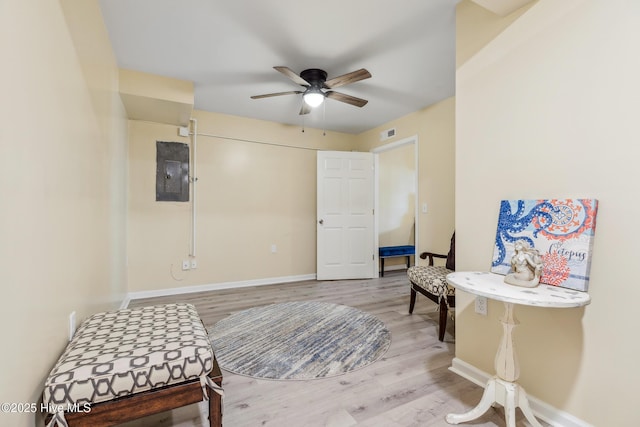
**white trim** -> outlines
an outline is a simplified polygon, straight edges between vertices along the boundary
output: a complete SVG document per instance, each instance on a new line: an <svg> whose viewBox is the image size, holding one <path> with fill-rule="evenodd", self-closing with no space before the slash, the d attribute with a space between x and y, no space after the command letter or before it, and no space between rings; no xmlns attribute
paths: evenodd
<svg viewBox="0 0 640 427"><path fill-rule="evenodd" d="M489 374L476 368L475 366L471 365L456 357L457 358L452 359L452 364L449 370L470 381L477 385L484 387L490 378Z"/></svg>
<svg viewBox="0 0 640 427"><path fill-rule="evenodd" d="M309 274L307 275L290 276L273 278L258 279L243 281L217 283L174 288L147 291L131 292L127 294L121 305L121 309L127 308L131 300L156 297L185 294L190 293L219 290L226 289L268 285L313 280L317 279L315 274Z"/></svg>
<svg viewBox="0 0 640 427"><path fill-rule="evenodd" d="M535 415L537 417L553 426L564 427L593 427L593 426L568 413L558 409L543 401L537 398L527 394L531 408ZM458 358L452 359L452 366L448 369L477 385L484 387L491 377L489 374Z"/></svg>
<svg viewBox="0 0 640 427"><path fill-rule="evenodd" d="M417 144L418 140L418 135L413 136L409 137L380 146L371 149L371 152L378 154L383 152L392 150L400 147L406 145L414 143Z"/></svg>
<svg viewBox="0 0 640 427"><path fill-rule="evenodd" d="M119 308L120 309L126 309L128 306L131 300L131 299L128 293L123 300Z"/></svg>
<svg viewBox="0 0 640 427"><path fill-rule="evenodd" d="M379 203L379 155L374 153L374 175L373 179L374 183L374 191L373 195L374 199L374 225L373 229L374 237L374 245L373 249L374 253L374 266L373 277L377 277L380 275L379 268L380 264L379 251Z"/></svg>

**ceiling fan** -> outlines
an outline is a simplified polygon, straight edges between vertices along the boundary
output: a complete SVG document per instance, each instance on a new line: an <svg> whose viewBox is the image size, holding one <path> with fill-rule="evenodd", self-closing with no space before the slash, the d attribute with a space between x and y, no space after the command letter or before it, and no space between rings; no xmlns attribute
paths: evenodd
<svg viewBox="0 0 640 427"><path fill-rule="evenodd" d="M312 108L321 105L325 98L329 98L362 108L369 101L332 90L323 91L323 89L332 89L369 78L372 75L364 68L327 80L327 74L324 70L312 68L304 70L298 75L288 67L280 66L273 67L297 84L306 88L305 90L301 90L282 92L251 96L252 99L258 99L270 97L286 95L303 94L304 101L299 114L301 115L310 113Z"/></svg>

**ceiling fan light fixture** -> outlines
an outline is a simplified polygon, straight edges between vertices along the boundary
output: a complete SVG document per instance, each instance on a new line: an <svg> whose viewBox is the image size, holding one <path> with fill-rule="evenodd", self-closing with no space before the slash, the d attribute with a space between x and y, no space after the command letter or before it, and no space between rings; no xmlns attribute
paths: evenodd
<svg viewBox="0 0 640 427"><path fill-rule="evenodd" d="M305 88L304 90L299 90L258 95L251 96L251 99L258 99L284 95L295 95L302 94L303 101L299 114L304 115L308 114L315 108L323 104L325 97L358 107L362 107L367 104L367 100L359 98L339 92L332 91L334 88L357 82L371 77L371 74L364 68L327 80L327 73L323 70L315 68L307 69L303 70L299 75L286 66L278 66L273 68L291 80L295 83ZM329 89L326 93L321 89Z"/></svg>
<svg viewBox="0 0 640 427"><path fill-rule="evenodd" d="M311 89L304 93L303 97L304 101L309 107L313 108L317 107L323 103L325 96L320 90L316 89Z"/></svg>

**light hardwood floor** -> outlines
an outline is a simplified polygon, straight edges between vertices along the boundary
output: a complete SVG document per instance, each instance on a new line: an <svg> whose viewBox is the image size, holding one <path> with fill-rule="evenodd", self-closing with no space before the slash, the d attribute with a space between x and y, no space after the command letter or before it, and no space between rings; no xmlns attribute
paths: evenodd
<svg viewBox="0 0 640 427"><path fill-rule="evenodd" d="M359 426L394 427L427 426L448 426L443 417L450 412L460 413L472 408L480 399L483 389L448 370L455 353L454 322L449 320L444 343L437 340L437 306L419 294L413 315L408 315L409 285L405 270L385 272L385 277L371 280L311 281L214 291L132 301L129 306L134 307L172 302L186 302L194 304L205 324L209 326L235 312L252 307L288 301L316 300L352 306L375 315L386 324L392 335L391 347L382 359L362 369L334 378L307 381L284 381L258 380L222 371L224 377L223 422L225 427L249 427L262 426L295 427L326 426L336 427ZM162 427L188 427L208 425L201 405L192 405L181 409L128 423L127 427L157 426ZM491 408L483 417L465 425L480 426L505 426L502 408ZM518 411L518 427L528 425Z"/></svg>

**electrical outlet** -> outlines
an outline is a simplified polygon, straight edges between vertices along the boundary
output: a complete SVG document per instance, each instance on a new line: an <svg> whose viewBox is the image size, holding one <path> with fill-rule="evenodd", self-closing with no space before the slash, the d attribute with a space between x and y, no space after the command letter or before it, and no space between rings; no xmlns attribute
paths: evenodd
<svg viewBox="0 0 640 427"><path fill-rule="evenodd" d="M76 312L74 311L70 313L69 318L69 341L71 341L75 333L76 327Z"/></svg>
<svg viewBox="0 0 640 427"><path fill-rule="evenodd" d="M477 296L475 299L475 312L481 315L487 316L487 297Z"/></svg>
<svg viewBox="0 0 640 427"><path fill-rule="evenodd" d="M275 244L271 244L271 253L277 253L277 245Z"/></svg>
<svg viewBox="0 0 640 427"><path fill-rule="evenodd" d="M183 260L182 265L182 270L189 270L191 264L189 260Z"/></svg>
<svg viewBox="0 0 640 427"><path fill-rule="evenodd" d="M192 269L196 269L197 267L197 260L194 258L193 257L190 261L190 268Z"/></svg>

